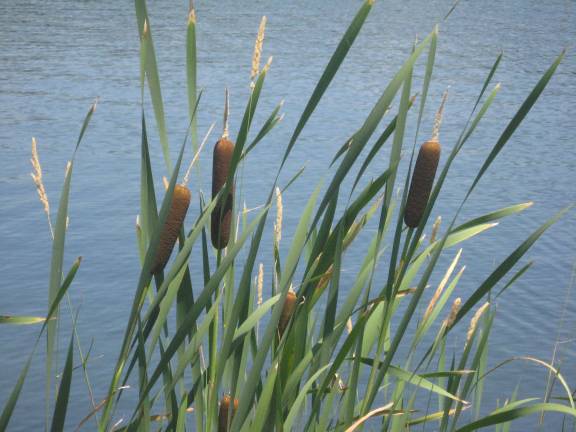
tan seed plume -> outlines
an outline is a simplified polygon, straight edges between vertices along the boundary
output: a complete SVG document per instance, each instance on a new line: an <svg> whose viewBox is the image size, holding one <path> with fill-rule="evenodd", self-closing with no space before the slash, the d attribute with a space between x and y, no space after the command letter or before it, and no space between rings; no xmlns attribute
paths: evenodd
<svg viewBox="0 0 576 432"><path fill-rule="evenodd" d="M450 312L448 316L444 322L444 325L446 329L450 328L453 324L459 311L461 306L462 301L463 300L459 297L454 300Z"/></svg>
<svg viewBox="0 0 576 432"><path fill-rule="evenodd" d="M430 240L430 244L434 243L434 242L436 239L441 223L442 219L441 216L438 216L435 221L433 225Z"/></svg>
<svg viewBox="0 0 576 432"><path fill-rule="evenodd" d="M436 112L433 130L432 136L432 140L434 141L438 141L439 139L439 133L442 121L443 113L445 105L448 95L448 90L446 90L443 94L442 100L439 108L437 112Z"/></svg>
<svg viewBox="0 0 576 432"><path fill-rule="evenodd" d="M195 24L196 24L196 17L195 10L192 6L188 15L188 25Z"/></svg>
<svg viewBox="0 0 576 432"><path fill-rule="evenodd" d="M46 214L51 234L53 237L53 229L51 221L50 212L50 207L49 202L45 188L43 183L43 179L42 168L39 159L37 148L37 143L35 138L33 136L32 141L32 156L30 160L34 171L30 174L36 187L39 198L42 205Z"/></svg>
<svg viewBox="0 0 576 432"><path fill-rule="evenodd" d="M251 80L251 87L253 88L255 84L254 81L258 74L260 66L260 62L264 40L265 28L267 20L266 16L263 16L260 23L258 33L256 38L255 43L252 59Z"/></svg>
<svg viewBox="0 0 576 432"><path fill-rule="evenodd" d="M260 263L259 268L257 280L257 305L260 306L263 302L263 286L264 272L264 268L263 263Z"/></svg>
<svg viewBox="0 0 576 432"><path fill-rule="evenodd" d="M476 330L479 321L483 314L489 306L490 304L491 303L487 302L485 304L478 309L472 318L470 322L470 325L467 334L466 344L468 344L470 341Z"/></svg>
<svg viewBox="0 0 576 432"><path fill-rule="evenodd" d="M346 323L346 328L349 335L352 332L353 328L353 323L351 318L348 318L347 322Z"/></svg>
<svg viewBox="0 0 576 432"><path fill-rule="evenodd" d="M274 227L274 240L277 247L281 241L282 233L283 208L282 195L280 189L276 186L276 210L277 208L276 221Z"/></svg>

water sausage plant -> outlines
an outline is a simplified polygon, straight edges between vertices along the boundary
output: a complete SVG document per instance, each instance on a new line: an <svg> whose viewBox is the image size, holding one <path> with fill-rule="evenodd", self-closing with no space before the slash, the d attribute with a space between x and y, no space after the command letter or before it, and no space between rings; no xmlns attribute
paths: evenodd
<svg viewBox="0 0 576 432"><path fill-rule="evenodd" d="M45 410L46 428L112 431L340 431L369 430L408 431L421 424L428 430L466 432L490 426L504 432L513 420L538 423L538 413L555 412L568 426L575 421L574 391L554 365L532 358L515 358L488 370L486 358L497 295L513 295L508 288L531 266L521 261L537 239L568 210L549 217L471 290L455 296L464 271L454 247L495 227L497 221L528 209L531 202L504 207L461 223L457 220L470 195L543 92L565 54L560 53L526 97L485 158L460 204L442 227L435 222L430 241L424 239L454 160L480 127L501 86L491 82L503 56L499 55L482 83L466 123L454 143L443 142L442 160L438 135L442 107L438 111L434 135L417 150L406 136L410 120L418 131L429 108L428 93L433 77L438 39L438 27L416 44L400 68L388 81L362 125L350 134L334 157L327 182L318 185L302 208L289 208L299 213L298 224L282 244L282 195L300 180L301 170L284 184L280 175L307 124L341 66L374 5L374 0L365 0L341 38L300 115L273 177L259 179L269 189L267 201L250 213L237 206L242 200L241 168L257 145L272 136L282 117L280 103L256 126L255 117L272 62L260 67L266 21L262 20L255 43L250 90L236 136L230 139L227 124L213 151L212 197L208 201L193 181L178 182L183 161L188 159L188 139L181 144L176 161L171 160L155 50L145 0L134 1L140 39L141 131L141 180L137 230L141 271L134 284L132 308L126 311L126 325L106 394L96 394L96 404L78 425L67 414L72 380L81 372L73 365L84 362L79 337L70 337L65 363L56 363L55 339L70 327L55 325L61 316L60 303L72 286L81 261L77 259L67 273L63 262L68 204L74 160L69 163L55 221L48 310L32 352L47 333ZM542 367L557 382L558 398L516 399L512 388L509 399L492 410L497 402L481 403L484 380L490 380L492 371L519 361L530 361ZM201 92L197 90L196 12L190 8L186 38L187 94L190 126L187 134L196 153L192 166L210 134L198 146L196 115L202 108ZM8 429L34 354L30 354L0 413L0 432ZM162 152L150 150L144 95L149 95ZM348 249L364 257L352 280L342 277ZM389 155L387 167L369 180L366 168L382 154ZM166 172L152 172L151 156L163 154ZM36 154L34 179L43 202L41 168ZM75 149L82 140L94 111L90 108ZM417 89L413 90L418 65L424 68ZM455 350L450 343L459 334L466 338ZM275 238L270 246L263 239L267 229ZM163 174L168 178L164 188L156 187ZM374 229L369 236L360 236L367 225ZM259 261L272 263L266 273ZM434 277L442 282L428 290ZM87 379L91 366L81 368ZM383 115L395 109L392 120ZM156 195L164 197L158 209ZM389 142L388 154L380 151Z"/></svg>

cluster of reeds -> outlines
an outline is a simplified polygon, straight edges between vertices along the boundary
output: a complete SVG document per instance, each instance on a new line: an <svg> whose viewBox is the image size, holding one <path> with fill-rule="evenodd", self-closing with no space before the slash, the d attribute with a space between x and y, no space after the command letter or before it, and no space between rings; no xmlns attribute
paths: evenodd
<svg viewBox="0 0 576 432"><path fill-rule="evenodd" d="M304 208L289 207L301 215L285 249L281 248L283 196L299 180L302 170L285 184L278 184L279 175L301 134L353 44L373 6L373 0L365 0L335 50L300 117L273 178L261 180L270 187L266 203L253 211L238 209L242 191L234 190L239 166L281 120L279 103L255 133L253 122L270 65L260 68L266 20L262 19L256 40L250 78L250 94L234 142L229 138L227 96L223 134L213 147L212 198L206 202L202 193L192 195L188 176L212 128L198 147L196 113L202 105L196 82L196 12L190 9L186 41L190 137L196 154L182 182L177 183L188 142L182 143L176 163L170 158L156 58L145 0L135 0L140 37L141 91L150 93L168 178L161 207L156 206L156 192L145 112L142 108L140 215L136 226L142 266L130 311L126 311L127 324L107 393L99 395L79 426L98 430L241 431L354 431L368 426L380 430L406 430L423 423L430 429L468 431L494 425L504 431L510 421L533 413L556 412L573 422L576 417L572 390L554 365L530 359L548 369L560 385L565 403L511 398L491 412L481 402L483 382L490 377L485 358L494 314L494 300L531 266L516 267L533 244L564 212L558 213L532 233L469 294L458 289L464 270L459 251L444 272L439 261L451 248L496 226L497 221L525 210L531 203L512 205L457 224L461 208L541 94L562 59L563 52L539 80L486 157L458 209L441 232L438 218L429 242L422 241L452 163L477 128L498 93L499 85L491 85L500 60L497 56L456 142L444 147L442 161L438 136L445 98L440 105L432 135L419 149L414 163L400 158L413 104L413 72L419 58L426 58L416 120L419 131L434 68L438 34L437 27L416 46L385 88L361 127L344 143L332 162L337 168L326 187L317 186ZM55 431L71 425L67 409L74 369L74 344L81 349L80 339L71 337L58 389L54 394L54 344L59 305L74 279L80 260L63 274L63 255L73 158L65 178L55 225L48 312L39 335L47 329L46 390L46 420ZM0 432L7 429L33 357L31 353L0 416ZM346 250L355 247L365 255L351 286L341 285ZM385 142L392 140L388 168L369 181L360 181ZM116 408L128 385L137 390L131 416L118 417ZM350 201L339 211L340 190L356 164L362 165L354 180ZM50 212L35 144L33 177L46 212ZM276 206L272 252L262 242L275 196ZM393 197L399 164L408 165L402 196ZM396 99L398 112L377 138L371 138ZM446 345L453 332L467 335L454 353ZM366 226L377 226L368 245L355 241ZM257 259L271 254L272 269L265 274ZM192 260L203 264L198 283L188 263ZM427 288L436 274L443 274L440 284L429 296ZM77 148L93 114L91 108L81 130ZM87 367L83 367L86 384L92 393Z"/></svg>

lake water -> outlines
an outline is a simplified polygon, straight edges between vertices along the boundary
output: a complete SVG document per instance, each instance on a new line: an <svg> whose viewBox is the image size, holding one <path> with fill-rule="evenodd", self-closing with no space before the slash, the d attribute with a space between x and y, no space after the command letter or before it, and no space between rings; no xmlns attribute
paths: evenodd
<svg viewBox="0 0 576 432"><path fill-rule="evenodd" d="M55 214L66 161L70 157L84 114L95 97L101 101L79 152L72 187L65 267L79 254L85 258L71 290L73 304L80 308L78 329L85 351L93 340L89 370L97 401L105 394L133 295L139 268L133 224L138 210L140 140L138 38L132 1L0 1L0 255L0 314L45 315L51 246L48 228L30 176L30 137L36 136L47 191ZM224 86L231 88L231 135L236 134L247 95L253 42L261 15L269 17L263 56L275 56L255 122L256 127L282 98L286 119L256 149L244 168L243 185L246 205L253 208L263 203L283 151L304 105L340 37L358 7L359 1L311 2L300 1L216 2L197 3L199 51L199 85L205 89L199 119L199 132L202 136L211 122L221 120ZM575 2L568 0L514 0L506 2L463 1L441 26L436 68L419 142L430 134L433 113L445 88L450 87L441 136L446 155L453 146L484 79L500 50L505 54L494 80L503 86L489 113L456 162L432 217L451 218L484 157L533 86L563 48L576 42ZM482 214L510 204L534 200L531 209L464 245L462 261L468 267L455 294L466 298L492 269L544 221L566 205L576 202L575 174L576 98L576 52L571 49L537 104L490 169L465 208L463 218ZM327 177L330 158L361 122L408 53L417 34L422 39L452 6L448 0L378 1L351 52L297 144L281 179L287 180L306 162L304 177L285 194L284 248L308 196L320 178ZM501 298L491 340L489 367L516 354L550 360L557 341L557 362L569 383L576 386L576 295L574 288L576 213L572 211L550 229L527 255L536 265ZM184 41L188 2L154 1L148 4L162 81L168 129L173 151L182 141L187 125L187 109ZM545 369L517 361L495 372L487 381L483 412L496 408L519 385L519 397L544 396L547 376ZM39 327L0 326L0 403L2 407L29 353ZM15 431L41 430L43 423L44 362L42 348L36 356L9 429ZM91 407L80 372L75 372L67 426L72 430ZM346 255L342 285L348 287L364 251L360 246ZM210 149L200 159L202 180L195 176L192 188L209 191ZM159 140L150 114L151 144L158 178L163 172ZM387 165L389 144L364 177L369 180ZM70 317L65 312L60 350L66 349ZM546 430L559 430L562 418L549 415ZM532 417L513 430L534 430L538 417ZM373 226L358 241L359 246L374 234ZM412 143L415 131L409 126L407 143ZM200 271L199 262L191 262L193 271ZM461 347L462 337L450 340ZM267 256L260 258L270 269Z"/></svg>

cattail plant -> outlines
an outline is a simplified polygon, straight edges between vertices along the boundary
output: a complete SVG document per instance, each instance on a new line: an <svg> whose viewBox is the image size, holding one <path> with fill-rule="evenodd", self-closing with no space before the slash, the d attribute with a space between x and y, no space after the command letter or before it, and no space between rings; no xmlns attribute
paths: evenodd
<svg viewBox="0 0 576 432"><path fill-rule="evenodd" d="M151 273L155 274L163 270L172 252L175 243L183 223L190 203L191 195L190 191L186 185L182 184L177 184L174 189L171 205L163 227L157 251L151 271Z"/></svg>
<svg viewBox="0 0 576 432"><path fill-rule="evenodd" d="M226 98L224 114L224 130L221 138L217 142L214 148L213 159L212 196L214 198L224 186L229 175L232 158L234 151L234 143L228 139L228 93L226 90ZM228 189L228 193L226 197L221 198L220 202L214 207L211 217L211 237L213 246L217 249L224 249L228 244L230 236L232 212L234 193L234 184L232 179L232 184Z"/></svg>
<svg viewBox="0 0 576 432"><path fill-rule="evenodd" d="M238 408L239 400L235 398L233 402L233 406L231 408L231 397L228 395L224 395L221 400L220 403L218 421L218 432L228 432L228 428L231 423L234 416Z"/></svg>
<svg viewBox="0 0 576 432"><path fill-rule="evenodd" d="M291 318L295 311L297 304L297 297L294 291L289 290L286 297L278 325L278 330L279 336L281 339L289 323Z"/></svg>
<svg viewBox="0 0 576 432"><path fill-rule="evenodd" d="M439 109L436 115L433 133L431 139L422 144L415 165L405 209L404 218L405 224L411 228L416 228L419 224L429 199L440 157L441 150L441 146L438 139L444 105L447 97L447 92L445 92Z"/></svg>

